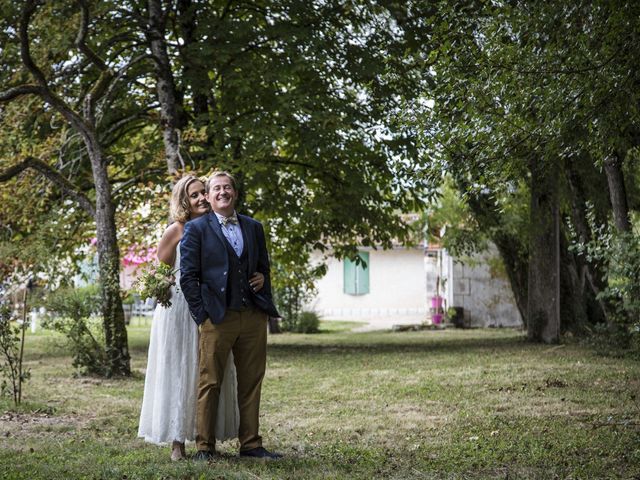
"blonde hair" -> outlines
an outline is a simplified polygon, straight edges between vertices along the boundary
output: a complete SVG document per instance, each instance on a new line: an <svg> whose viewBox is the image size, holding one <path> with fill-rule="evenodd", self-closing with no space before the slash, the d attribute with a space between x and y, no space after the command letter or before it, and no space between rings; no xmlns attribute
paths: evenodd
<svg viewBox="0 0 640 480"><path fill-rule="evenodd" d="M201 178L191 174L182 177L173 187L170 203L170 220L184 223L190 219L191 209L188 197L188 189L191 184L197 181L204 183Z"/></svg>

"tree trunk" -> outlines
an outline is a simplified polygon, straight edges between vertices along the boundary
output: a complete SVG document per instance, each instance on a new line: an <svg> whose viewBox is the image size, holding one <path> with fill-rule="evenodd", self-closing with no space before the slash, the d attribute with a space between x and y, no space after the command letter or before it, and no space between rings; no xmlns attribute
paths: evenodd
<svg viewBox="0 0 640 480"><path fill-rule="evenodd" d="M567 248L562 248L563 255L572 256L574 260L562 260L563 272L567 268L576 268L576 278L572 287L572 292L580 291L585 298L581 301L586 307L586 313L589 323L594 324L608 321L609 309L605 301L597 299L598 294L606 288L606 284L604 280L605 274L603 265L589 261L583 256L570 254ZM567 191L570 195L571 213L571 219L578 237L578 241L584 243L591 241L592 235L587 220L587 197L584 187L584 183L576 166L573 162L567 161L564 166L569 187ZM590 159L588 164L593 165ZM565 290L563 287L563 299ZM563 313L562 318L566 318Z"/></svg>
<svg viewBox="0 0 640 480"><path fill-rule="evenodd" d="M607 178L612 209L616 228L621 232L627 232L631 230L627 198L622 167L622 162L620 157L617 153L607 157L604 161L604 167Z"/></svg>
<svg viewBox="0 0 640 480"><path fill-rule="evenodd" d="M583 269L584 265L580 258L569 251L569 243L563 232L560 232L560 296L562 300L560 304L561 331L582 334L586 332L586 326L590 323L596 323L605 319L601 305L596 299L596 294L587 284Z"/></svg>
<svg viewBox="0 0 640 480"><path fill-rule="evenodd" d="M115 216L115 209L112 201L111 188L108 177L106 160L94 136L85 139L88 149L92 168L96 194L96 216L97 244L99 263L99 269L102 292L102 311L105 342L109 364L108 375L130 375L130 357L128 349L128 340L120 289L119 261L120 257L116 233Z"/></svg>
<svg viewBox="0 0 640 480"><path fill-rule="evenodd" d="M181 126L177 101L176 90L165 38L166 15L162 8L161 0L148 0L149 27L147 35L156 66L156 87L160 108L160 115L167 168L170 174L175 173L179 167L183 167L179 151L180 143L179 130Z"/></svg>
<svg viewBox="0 0 640 480"><path fill-rule="evenodd" d="M102 310L105 341L109 363L108 375L130 375L130 361L127 343L127 335L120 292L119 273L119 252L116 234L115 214L108 174L106 158L98 140L95 130L96 125L94 112L96 103L106 93L114 75L103 60L88 47L85 41L89 23L88 5L84 2L79 2L81 9L81 20L75 44L100 72L100 76L80 102L85 116L73 110L69 104L50 89L43 71L34 62L30 53L29 26L32 16L40 5L39 1L31 0L24 2L19 31L22 61L24 66L36 81L37 85L26 84L18 88L11 89L0 96L0 101L9 101L20 95L29 94L36 94L60 113L71 126L82 136L90 159L96 194L96 210L89 207L83 194L76 192L75 197L83 207L95 216L98 246L99 266L102 288ZM71 188L70 182L51 172L40 162L24 162L24 166L30 165L37 169L42 168L48 173L48 177L65 188Z"/></svg>
<svg viewBox="0 0 640 480"><path fill-rule="evenodd" d="M528 337L531 341L551 343L559 341L560 325L560 273L558 181L556 168L541 161L532 160L530 164L531 176L531 191L529 267L528 272Z"/></svg>

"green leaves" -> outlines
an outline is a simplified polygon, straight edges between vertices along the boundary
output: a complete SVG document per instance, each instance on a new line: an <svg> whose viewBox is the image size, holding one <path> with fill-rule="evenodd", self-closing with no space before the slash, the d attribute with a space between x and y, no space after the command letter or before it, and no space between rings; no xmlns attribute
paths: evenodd
<svg viewBox="0 0 640 480"><path fill-rule="evenodd" d="M176 285L175 276L176 271L172 267L160 261L157 265L148 265L140 274L136 281L134 288L140 295L141 299L155 299L161 305L167 308L171 306L171 296L172 294L171 287Z"/></svg>
<svg viewBox="0 0 640 480"><path fill-rule="evenodd" d="M15 407L21 403L22 384L30 378L30 369L23 367L23 362L21 339L24 334L24 330L28 326L25 324L18 326L17 321L12 312L12 305L7 301L0 299L0 376L2 380L0 383L0 395L7 395L12 397ZM11 323L16 321L16 325Z"/></svg>

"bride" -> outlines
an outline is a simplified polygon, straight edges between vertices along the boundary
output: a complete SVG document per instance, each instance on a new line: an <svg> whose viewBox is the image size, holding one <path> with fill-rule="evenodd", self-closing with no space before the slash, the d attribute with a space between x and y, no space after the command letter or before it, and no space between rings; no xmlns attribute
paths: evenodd
<svg viewBox="0 0 640 480"><path fill-rule="evenodd" d="M195 422L198 373L198 329L191 317L183 294L174 285L171 292L171 304L168 308L158 305L155 309L152 322L143 400L139 425L138 436L151 443L158 444L172 443L171 460L186 459L185 442L194 440L196 432ZM209 212L209 205L205 197L205 187L200 179L192 175L186 175L177 182L173 189L170 204L171 225L164 232L158 246L158 260L173 266L179 278L179 244L186 222ZM216 422L216 438L221 441L236 437L238 432L239 414L237 399L237 382L235 365L231 354L223 376ZM257 289L261 289L264 279L262 274L253 279ZM179 285L178 277L175 285Z"/></svg>

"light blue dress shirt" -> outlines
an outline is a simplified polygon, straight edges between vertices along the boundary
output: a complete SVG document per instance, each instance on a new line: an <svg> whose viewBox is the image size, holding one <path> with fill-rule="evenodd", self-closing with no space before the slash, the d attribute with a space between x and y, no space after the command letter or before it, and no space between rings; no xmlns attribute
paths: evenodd
<svg viewBox="0 0 640 480"><path fill-rule="evenodd" d="M214 212L220 224L223 234L230 244L239 258L242 253L244 245L241 227L239 223L235 224L229 222L225 225L223 224L222 219L224 216Z"/></svg>

